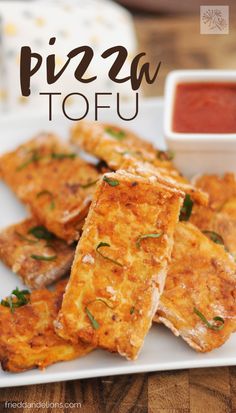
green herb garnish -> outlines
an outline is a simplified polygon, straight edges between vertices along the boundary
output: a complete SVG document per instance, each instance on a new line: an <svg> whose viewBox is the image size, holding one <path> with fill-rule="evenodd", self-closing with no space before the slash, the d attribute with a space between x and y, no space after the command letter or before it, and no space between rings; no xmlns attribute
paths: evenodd
<svg viewBox="0 0 236 413"><path fill-rule="evenodd" d="M135 308L133 305L130 309L130 315L131 315L135 312Z"/></svg>
<svg viewBox="0 0 236 413"><path fill-rule="evenodd" d="M140 248L141 244L141 241L148 238L158 238L163 235L162 231L161 233L155 233L140 235L137 240L136 243L136 247L139 248Z"/></svg>
<svg viewBox="0 0 236 413"><path fill-rule="evenodd" d="M123 267L123 265L117 261L112 259L111 258L106 256L102 253L100 252L102 251L99 251L100 248L105 247L110 247L110 244L109 244L105 242L100 242L97 246L96 248L96 252L105 259L108 260L113 263L121 267Z"/></svg>
<svg viewBox="0 0 236 413"><path fill-rule="evenodd" d="M156 154L157 158L162 161L170 161L174 159L174 152L170 151L164 151L158 150Z"/></svg>
<svg viewBox="0 0 236 413"><path fill-rule="evenodd" d="M109 305L105 299L101 298L97 298L87 303L87 307L86 305L85 310L94 329L98 329L100 325L99 324L96 320L93 315L88 308L88 306L92 303L97 302L101 302L108 307L108 308L113 309L113 307Z"/></svg>
<svg viewBox="0 0 236 413"><path fill-rule="evenodd" d="M37 150L32 150L32 156L26 161L17 167L16 170L19 171L23 169L29 165L29 164L37 162L42 159L47 157L45 156L41 156L38 152ZM51 155L49 155L51 159L60 159L58 160L69 158L69 159L73 159L76 158L77 154L75 153L58 153L52 152Z"/></svg>
<svg viewBox="0 0 236 413"><path fill-rule="evenodd" d="M191 215L193 206L193 202L189 194L186 194L185 197L183 205L181 209L180 214L179 220L182 221L188 221Z"/></svg>
<svg viewBox="0 0 236 413"><path fill-rule="evenodd" d="M215 331L219 331L223 329L224 325L224 319L221 317L217 316L213 318L214 324L209 322L206 318L198 309L194 307L194 313L206 324L208 328Z"/></svg>
<svg viewBox="0 0 236 413"><path fill-rule="evenodd" d="M29 164L37 162L42 159L42 157L38 152L37 150L32 150L31 153L32 151L32 156L26 161L17 167L16 170L19 171L23 169L29 165Z"/></svg>
<svg viewBox="0 0 236 413"><path fill-rule="evenodd" d="M60 159L58 160L69 158L69 159L73 159L76 158L77 154L75 153L57 153L53 152L51 155L51 158L54 159Z"/></svg>
<svg viewBox="0 0 236 413"><path fill-rule="evenodd" d="M97 180L89 182L86 184L80 184L80 187L84 189L88 188L94 185L98 182L98 178Z"/></svg>
<svg viewBox="0 0 236 413"><path fill-rule="evenodd" d="M38 239L51 240L55 238L54 234L47 230L45 227L40 225L41 226L36 226L29 229L28 232L28 233L33 235L34 237Z"/></svg>
<svg viewBox="0 0 236 413"><path fill-rule="evenodd" d="M15 307L13 305L13 301L12 296L8 296L5 300L3 298L1 301L1 305L5 307L9 307L12 314L14 311Z"/></svg>
<svg viewBox="0 0 236 413"><path fill-rule="evenodd" d="M222 237L217 233L213 231L205 230L201 232L203 232L203 234L204 234L210 239L217 244L224 245L224 241Z"/></svg>
<svg viewBox="0 0 236 413"><path fill-rule="evenodd" d="M27 290L19 290L19 289L17 286L16 289L12 291L11 295L9 296L5 299L1 300L1 305L10 308L12 314L14 312L15 308L17 308L27 304L28 303L30 299L29 298L30 292Z"/></svg>
<svg viewBox="0 0 236 413"><path fill-rule="evenodd" d="M110 135L114 138L118 140L123 140L125 138L126 134L123 130L110 127L106 127L108 128L105 128L105 132Z"/></svg>
<svg viewBox="0 0 236 413"><path fill-rule="evenodd" d="M88 308L89 307L85 307L85 310L88 317L91 323L93 328L96 330L100 327L99 323L97 321L94 317L93 315Z"/></svg>
<svg viewBox="0 0 236 413"><path fill-rule="evenodd" d="M42 255L32 254L31 257L32 258L36 260L47 261L52 261L56 259L57 257L57 255L50 256L46 256Z"/></svg>
<svg viewBox="0 0 236 413"><path fill-rule="evenodd" d="M30 243L34 244L38 242L38 240L34 240L27 237L17 231L15 231L15 233L20 239L29 243Z"/></svg>
<svg viewBox="0 0 236 413"><path fill-rule="evenodd" d="M107 177L108 176L104 176L103 178L103 182L104 181L110 185L110 186L114 187L119 185L119 181L117 180L112 179Z"/></svg>
<svg viewBox="0 0 236 413"><path fill-rule="evenodd" d="M106 300L107 299L102 298L98 297L100 298L97 298L87 303L87 306L92 303L97 302L101 302L108 307L108 308L113 309L113 306L109 305Z"/></svg>
<svg viewBox="0 0 236 413"><path fill-rule="evenodd" d="M55 204L54 197L52 193L53 192L51 192L47 190L43 190L39 192L36 196L38 198L42 196L47 195L49 196L51 200L50 204L50 208L52 211L55 207Z"/></svg>

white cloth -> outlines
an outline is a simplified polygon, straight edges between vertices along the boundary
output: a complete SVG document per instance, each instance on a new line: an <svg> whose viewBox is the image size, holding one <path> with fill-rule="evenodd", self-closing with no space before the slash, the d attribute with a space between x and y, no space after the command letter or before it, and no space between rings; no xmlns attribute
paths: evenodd
<svg viewBox="0 0 236 413"><path fill-rule="evenodd" d="M73 92L83 93L88 97L96 92L120 92L122 98L127 100L132 94L130 83L116 84L108 79L108 70L115 57L103 59L99 56L108 48L117 45L124 45L130 54L121 74L126 76L130 74L130 61L136 51L136 39L131 16L125 9L108 0L39 0L31 2L25 1L8 1L0 1L0 108L5 111L24 110L33 110L45 104L45 110L47 110L46 97L39 96L39 92L62 92L63 96ZM56 54L57 72L67 60L66 56L73 48L87 44L94 49L94 57L88 69L87 76L98 76L94 82L83 84L74 79L74 72L81 59L81 55L73 59L59 80L53 85L48 85L46 81L46 57L50 54ZM31 95L28 99L21 96L20 83L20 50L22 46L30 46L33 52L40 53L43 57L43 63L40 69L31 79ZM48 44L50 37L56 37L56 43L52 47Z"/></svg>

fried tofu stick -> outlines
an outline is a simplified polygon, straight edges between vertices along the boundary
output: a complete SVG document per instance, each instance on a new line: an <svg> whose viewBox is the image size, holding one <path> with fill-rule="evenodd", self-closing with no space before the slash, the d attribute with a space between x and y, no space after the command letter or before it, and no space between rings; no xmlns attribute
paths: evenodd
<svg viewBox="0 0 236 413"><path fill-rule="evenodd" d="M209 207L214 210L220 211L226 202L230 199L236 196L236 181L235 174L231 173L227 173L221 177L217 175L204 175L196 177L193 180L195 186L200 189L209 194Z"/></svg>
<svg viewBox="0 0 236 413"><path fill-rule="evenodd" d="M35 367L43 368L56 362L70 360L86 354L93 349L89 346L80 342L76 344L72 344L64 340L57 336L54 330L53 323L57 315L65 288L66 282L64 281L58 283L55 291L49 291L45 289L35 291L30 294L30 303L15 309L13 313L10 308L0 305L0 358L2 369L11 372L20 372L31 369Z"/></svg>
<svg viewBox="0 0 236 413"><path fill-rule="evenodd" d="M156 178L145 178L133 175L123 171L105 174L98 186L77 248L70 278L59 316L56 330L59 335L76 343L79 338L94 346L103 348L113 352L117 352L129 359L136 359L152 322L165 281L167 267L172 249L174 229L179 216L184 194L178 190L169 188L157 182Z"/></svg>
<svg viewBox="0 0 236 413"><path fill-rule="evenodd" d="M67 245L66 241L60 240L42 226L33 218L29 218L19 223L11 226L5 229L0 232L0 259L17 274L22 279L23 283L31 288L40 288L48 285L56 281L70 271L71 265L74 257L75 247Z"/></svg>
<svg viewBox="0 0 236 413"><path fill-rule="evenodd" d="M109 167L115 170L131 168L138 169L151 169L152 173L157 175L161 181L166 180L165 185L176 186L186 193L190 193L195 201L206 206L208 200L206 194L190 185L186 178L180 174L169 159L168 152L164 152L156 149L152 144L142 139L134 133L127 129L108 124L88 121L80 121L73 126L71 133L71 142L82 149L95 156L105 161Z"/></svg>
<svg viewBox="0 0 236 413"><path fill-rule="evenodd" d="M194 349L201 352L208 352L224 344L236 328L236 264L232 258L221 245L218 245L205 236L200 230L190 223L183 222L177 224L174 236L174 245L164 291L161 297L157 313L154 320L163 322L176 336L180 336Z"/></svg>
<svg viewBox="0 0 236 413"><path fill-rule="evenodd" d="M168 155L162 151L155 149L151 143L142 139L136 134L128 129L119 127L112 124L102 123L84 120L77 123L72 127L71 134L71 142L87 152L92 154L98 158L104 160L112 169L116 170L120 168L125 158L131 156L138 160L153 163L158 167L163 168L177 172L172 163L168 159Z"/></svg>
<svg viewBox="0 0 236 413"><path fill-rule="evenodd" d="M192 212L191 221L194 224L203 231L207 231L210 236L217 237L218 235L218 241L223 243L228 251L236 258L236 183L235 174L227 173L222 177L215 175L205 175L195 178L196 186L208 193L209 197L209 205L207 208L199 205L195 205Z"/></svg>
<svg viewBox="0 0 236 413"><path fill-rule="evenodd" d="M146 162L141 162L134 159L127 159L122 163L121 169L125 169L131 173L139 175L145 177L147 177L151 175L156 177L159 182L171 188L175 188L184 192L190 195L191 199L195 201L198 204L206 206L208 205L208 195L204 192L193 186L187 183L180 182L175 180L175 178L169 175L166 170L160 168L156 168L156 167Z"/></svg>
<svg viewBox="0 0 236 413"><path fill-rule="evenodd" d="M79 238L81 228L88 211L99 174L95 168L81 159L73 152L69 146L61 142L56 136L49 134L42 134L37 137L27 142L11 152L0 157L0 175L22 201L30 207L32 213L38 220L42 224L48 229L59 237L70 243Z"/></svg>

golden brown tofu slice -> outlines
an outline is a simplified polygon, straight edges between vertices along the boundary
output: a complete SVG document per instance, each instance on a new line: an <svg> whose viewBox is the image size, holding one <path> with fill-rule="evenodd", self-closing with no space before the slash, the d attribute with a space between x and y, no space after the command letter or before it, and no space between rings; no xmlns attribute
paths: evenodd
<svg viewBox="0 0 236 413"><path fill-rule="evenodd" d="M120 169L130 169L133 174L132 169L141 170L147 169L149 173L156 174L161 181L166 180L165 184L178 187L179 189L191 194L196 202L206 205L208 198L203 192L189 184L187 180L177 170L169 158L168 152L164 152L156 149L152 144L142 139L134 133L127 129L108 124L88 121L82 121L75 124L72 129L71 136L71 142L91 154L105 161L109 167L115 170Z"/></svg>
<svg viewBox="0 0 236 413"><path fill-rule="evenodd" d="M195 186L200 189L209 194L209 206L214 210L220 210L227 201L231 198L236 197L236 181L235 174L231 173L227 173L222 177L215 175L203 175L198 177L194 179Z"/></svg>
<svg viewBox="0 0 236 413"><path fill-rule="evenodd" d="M56 362L70 360L84 355L91 351L91 347L83 343L72 344L64 340L56 335L53 324L59 310L66 283L61 281L58 284L55 291L49 291L45 289L35 291L30 294L30 303L17 308L11 309L0 304L0 359L3 370L14 372L20 372L31 369L35 367L43 368Z"/></svg>
<svg viewBox="0 0 236 413"><path fill-rule="evenodd" d="M164 170L165 169L158 168L147 162L141 162L131 158L125 160L122 165L120 169L124 169L132 173L145 177L151 176L155 176L158 180L161 183L172 188L175 188L184 192L190 195L191 199L198 204L206 206L208 205L208 195L194 186L186 182L186 183L176 180L176 175L174 172L170 175L168 171Z"/></svg>
<svg viewBox="0 0 236 413"><path fill-rule="evenodd" d="M184 194L179 191L164 186L155 179L139 177L123 171L105 174L98 186L77 248L70 279L63 301L62 308L58 317L57 332L60 336L75 342L79 339L110 351L119 353L129 359L135 359L140 351L158 305L159 298L164 286L167 268L172 248L174 230L178 217Z"/></svg>
<svg viewBox="0 0 236 413"><path fill-rule="evenodd" d="M87 214L93 193L95 189L95 184L99 176L96 168L90 165L81 159L73 152L69 146L61 142L56 136L49 134L42 134L32 140L27 142L11 152L4 155L0 158L0 175L22 201L29 206L34 216L45 226L59 237L70 243L79 238L80 229Z"/></svg>
<svg viewBox="0 0 236 413"><path fill-rule="evenodd" d="M44 227L39 224L34 218L29 218L19 223L11 226L5 229L0 232L0 258L13 272L17 273L22 280L24 284L32 288L40 288L49 285L63 276L70 271L72 263L74 257L75 247L69 245L64 241L59 239L50 232Z"/></svg>
<svg viewBox="0 0 236 413"><path fill-rule="evenodd" d="M175 335L180 336L192 347L196 350L202 352L210 351L224 344L236 327L236 265L233 259L222 246L215 243L205 236L200 230L190 223L183 222L177 224L174 236L174 245L164 291L161 297L155 320L159 320L172 330Z"/></svg>
<svg viewBox="0 0 236 413"><path fill-rule="evenodd" d="M158 167L170 170L176 171L176 170L170 160L168 160L168 153L158 150L149 142L142 139L136 134L128 129L119 127L112 124L88 121L83 120L77 123L72 127L71 134L71 142L87 152L106 162L109 167L115 170L119 169L126 158L132 157L138 160L152 162Z"/></svg>
<svg viewBox="0 0 236 413"><path fill-rule="evenodd" d="M222 177L215 175L203 175L196 180L196 185L208 193L209 197L209 205L207 208L199 205L195 205L192 212L191 221L194 224L203 231L206 231L216 237L217 233L221 239L221 242L225 245L226 249L236 258L236 180L234 174L228 173Z"/></svg>
<svg viewBox="0 0 236 413"><path fill-rule="evenodd" d="M236 197L232 197L226 202L221 209L221 212L217 212L214 217L212 224L212 228L221 235L223 241L226 249L233 255L236 260Z"/></svg>

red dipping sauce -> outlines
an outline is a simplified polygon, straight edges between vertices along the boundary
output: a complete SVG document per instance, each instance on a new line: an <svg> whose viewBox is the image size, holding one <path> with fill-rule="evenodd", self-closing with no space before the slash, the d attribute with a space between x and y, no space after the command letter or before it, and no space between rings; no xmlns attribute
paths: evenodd
<svg viewBox="0 0 236 413"><path fill-rule="evenodd" d="M236 133L236 83L228 83L198 82L196 83L181 83L177 85L173 114L173 131L179 133Z"/></svg>

